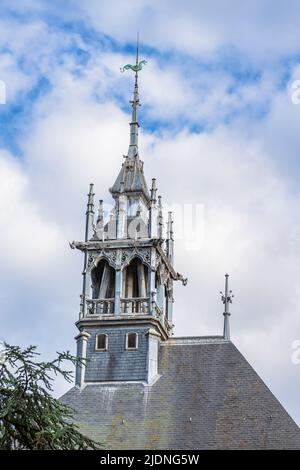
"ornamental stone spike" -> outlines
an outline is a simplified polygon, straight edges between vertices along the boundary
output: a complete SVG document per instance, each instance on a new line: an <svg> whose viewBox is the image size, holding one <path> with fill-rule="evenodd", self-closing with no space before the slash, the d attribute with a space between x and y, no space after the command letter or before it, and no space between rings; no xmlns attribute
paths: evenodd
<svg viewBox="0 0 300 470"><path fill-rule="evenodd" d="M90 240L93 228L94 222L94 189L93 191L94 186L91 182L88 197L86 214L85 237L85 242L88 242ZM82 271L83 279L83 285L81 298L80 309L80 318L85 315L86 307L85 299L86 299L88 289L87 274L87 269L88 257L87 250L85 250L84 255L83 273Z"/></svg>
<svg viewBox="0 0 300 470"><path fill-rule="evenodd" d="M166 243L167 251L167 255L170 263L173 265L174 257L174 245L173 226L173 215L171 211L169 213L168 211L167 231L167 238Z"/></svg>
<svg viewBox="0 0 300 470"><path fill-rule="evenodd" d="M100 198L99 203L98 209L97 224L98 228L103 228L104 215L103 208L103 200L101 199Z"/></svg>
<svg viewBox="0 0 300 470"><path fill-rule="evenodd" d="M162 197L160 196L158 196L158 236L161 240L163 237L163 220L162 203Z"/></svg>
<svg viewBox="0 0 300 470"><path fill-rule="evenodd" d="M93 188L94 186L92 182L90 185L90 189L88 195L88 200L86 214L86 218L85 237L85 241L88 241L91 235L92 227L93 227L94 215L94 193Z"/></svg>
<svg viewBox="0 0 300 470"><path fill-rule="evenodd" d="M156 179L152 177L152 184L150 194L150 198L149 219L149 234L150 238L157 238L158 236L158 208L156 202L157 202L156 197L157 190L156 183Z"/></svg>
<svg viewBox="0 0 300 470"><path fill-rule="evenodd" d="M152 178L151 196L151 202L154 204L156 204L156 192L157 194L156 179L154 178Z"/></svg>
<svg viewBox="0 0 300 470"><path fill-rule="evenodd" d="M169 212L168 213L167 231L167 239L172 240L173 240L173 216L171 211Z"/></svg>
<svg viewBox="0 0 300 470"><path fill-rule="evenodd" d="M224 313L223 311L224 319L223 337L225 341L230 341L230 327L229 316L231 315L229 311L229 304L232 303L232 300L234 296L231 290L229 290L228 283L229 274L225 274L225 294L221 293L220 291L221 297L221 301L223 302L224 306Z"/></svg>
<svg viewBox="0 0 300 470"><path fill-rule="evenodd" d="M87 212L85 213L92 212L93 212L94 204L94 195L95 195L93 191L94 184L92 183L90 183L90 187L88 195Z"/></svg>

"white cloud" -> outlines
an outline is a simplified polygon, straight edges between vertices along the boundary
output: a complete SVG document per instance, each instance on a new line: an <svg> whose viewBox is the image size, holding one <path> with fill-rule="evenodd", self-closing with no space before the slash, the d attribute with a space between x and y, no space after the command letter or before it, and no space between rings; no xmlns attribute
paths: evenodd
<svg viewBox="0 0 300 470"><path fill-rule="evenodd" d="M122 42L126 41L131 42L136 31L140 31L142 41L161 50L174 49L192 54L197 56L203 54L208 56L220 49L232 47L247 55L247 59L258 60L265 63L283 54L298 53L299 31L297 19L299 15L299 3L295 0L290 1L288 5L283 1L274 2L270 0L260 1L253 1L249 4L243 4L237 0L207 0L199 2L192 0L182 2L178 0L169 0L155 4L150 0L133 1L126 3L122 1L102 1L92 0L84 3L74 0L73 4L86 15L93 27L112 35Z"/></svg>
<svg viewBox="0 0 300 470"><path fill-rule="evenodd" d="M53 261L53 257L57 256L57 246L61 240L58 226L48 220L46 215L38 205L37 199L32 192L29 179L26 176L24 171L9 154L5 152L1 152L0 157L0 173L1 177L0 196L0 226L2 227L0 244L2 265L6 265L10 276L16 275L27 276L35 276L40 275L41 264L45 264L49 266Z"/></svg>

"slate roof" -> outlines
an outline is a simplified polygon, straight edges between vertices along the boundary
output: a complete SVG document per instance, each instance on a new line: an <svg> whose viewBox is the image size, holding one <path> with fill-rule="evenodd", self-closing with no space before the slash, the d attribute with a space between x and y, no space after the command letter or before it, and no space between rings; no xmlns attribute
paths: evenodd
<svg viewBox="0 0 300 470"><path fill-rule="evenodd" d="M150 199L150 196L144 174L143 167L143 163L138 157L131 159L127 157L124 162L116 180L114 184L110 189L110 192L113 194L121 192L121 184L124 183L123 192L126 193L139 192L143 194L148 203Z"/></svg>
<svg viewBox="0 0 300 470"><path fill-rule="evenodd" d="M76 410L76 420L83 432L96 440L105 443L106 449L300 449L300 430L279 402L234 345L217 337L203 338L172 338L161 344L159 358L159 378L150 386L140 383L116 383L88 384L83 389L73 388L62 397L61 401L70 405Z"/></svg>

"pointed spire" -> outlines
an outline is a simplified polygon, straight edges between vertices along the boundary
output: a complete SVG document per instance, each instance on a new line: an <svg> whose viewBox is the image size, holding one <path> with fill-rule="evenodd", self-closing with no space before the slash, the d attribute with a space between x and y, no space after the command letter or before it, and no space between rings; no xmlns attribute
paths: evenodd
<svg viewBox="0 0 300 470"><path fill-rule="evenodd" d="M163 238L163 220L162 203L162 197L160 196L158 196L158 236L159 238Z"/></svg>
<svg viewBox="0 0 300 470"><path fill-rule="evenodd" d="M167 232L167 239L169 240L173 240L173 221L172 212L168 212Z"/></svg>
<svg viewBox="0 0 300 470"><path fill-rule="evenodd" d="M103 228L104 215L103 206L103 200L99 200L98 212L97 219L97 225L99 229Z"/></svg>
<svg viewBox="0 0 300 470"><path fill-rule="evenodd" d="M90 185L90 189L88 195L88 200L86 214L86 218L85 237L85 241L88 241L91 235L92 227L93 227L94 215L94 195L93 188L94 186L92 182Z"/></svg>
<svg viewBox="0 0 300 470"><path fill-rule="evenodd" d="M230 331L229 316L231 315L229 311L229 304L232 303L232 299L234 296L231 290L229 290L228 286L228 282L229 274L225 274L225 294L221 293L220 291L221 297L221 301L223 302L224 306L224 314L223 312L224 317L224 321L223 336L224 340L229 341L230 341Z"/></svg>
<svg viewBox="0 0 300 470"><path fill-rule="evenodd" d="M94 195L93 188L94 184L92 183L91 182L88 195L88 199L86 215L87 214L91 212L94 213Z"/></svg>
<svg viewBox="0 0 300 470"><path fill-rule="evenodd" d="M156 192L157 194L156 179L154 178L152 178L151 196L151 202L154 204L156 204Z"/></svg>
<svg viewBox="0 0 300 470"><path fill-rule="evenodd" d="M140 106L138 88L138 73L146 62L146 60L139 61L139 37L137 34L136 59L135 64L127 64L120 69L122 73L126 70L132 70L135 74L135 80L133 96L133 100L129 101L132 107L132 116L130 124L130 139L128 153L126 156L120 172L114 184L110 189L111 193L117 195L121 192L120 190L122 180L124 183L124 192L138 192L142 193L146 203L148 205L150 201L150 197L146 181L145 180L143 169L143 164L139 158L138 147L138 130L139 126L138 119L138 106Z"/></svg>
<svg viewBox="0 0 300 470"><path fill-rule="evenodd" d="M149 218L149 237L152 238L157 238L158 236L158 215L157 198L156 194L157 194L156 180L154 177L152 180L152 184L150 192L150 197Z"/></svg>
<svg viewBox="0 0 300 470"><path fill-rule="evenodd" d="M172 212L168 212L167 230L167 234L166 247L167 256L171 265L173 265L174 257L174 245L173 226L173 219Z"/></svg>
<svg viewBox="0 0 300 470"><path fill-rule="evenodd" d="M99 199L98 213L97 220L97 224L98 224L102 222L103 224L103 200L101 199Z"/></svg>
<svg viewBox="0 0 300 470"><path fill-rule="evenodd" d="M135 73L135 82L134 86L133 99L130 103L132 106L132 116L130 124L130 141L128 153L128 158L130 159L134 158L138 158L138 130L139 126L138 119L138 106L140 106L139 100L138 85L139 58L139 33L137 33L136 56L136 61L134 69Z"/></svg>

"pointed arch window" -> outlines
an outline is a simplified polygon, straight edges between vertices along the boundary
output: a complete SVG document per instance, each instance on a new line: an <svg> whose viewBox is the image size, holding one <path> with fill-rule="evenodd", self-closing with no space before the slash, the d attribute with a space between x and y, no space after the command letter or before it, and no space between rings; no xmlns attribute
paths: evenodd
<svg viewBox="0 0 300 470"><path fill-rule="evenodd" d="M144 298L148 296L148 267L143 264L139 258L134 258L126 268L124 272L123 281L123 298Z"/></svg>
<svg viewBox="0 0 300 470"><path fill-rule="evenodd" d="M92 282L92 295L93 299L113 299L115 295L115 271L108 263L105 259L102 259L93 270L91 274Z"/></svg>

